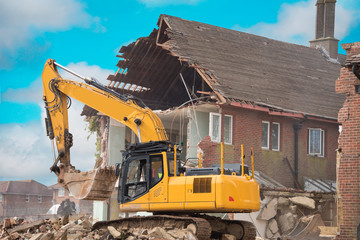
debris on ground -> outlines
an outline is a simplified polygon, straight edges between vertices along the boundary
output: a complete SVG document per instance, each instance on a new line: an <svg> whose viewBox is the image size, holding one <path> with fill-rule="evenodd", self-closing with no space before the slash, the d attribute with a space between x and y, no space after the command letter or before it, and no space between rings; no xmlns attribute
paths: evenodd
<svg viewBox="0 0 360 240"><path fill-rule="evenodd" d="M103 228L92 230L92 219L88 216L68 216L40 220L31 222L20 218L7 218L2 221L0 227L0 239L9 240L68 240L87 239L96 240L119 239L127 240L146 239L182 239L197 240L192 228L181 229L171 228L168 226L157 226L150 229L146 229L123 227L124 228L110 226ZM220 239L231 240L236 238L234 235L224 234Z"/></svg>
<svg viewBox="0 0 360 240"><path fill-rule="evenodd" d="M288 195L284 194L283 196L266 196L263 201L264 204L256 218L256 219L266 223L264 230L260 235L266 239L288 239L294 240L307 239L318 240L333 239L337 236L336 227L326 226L321 214L325 211L326 204L332 200L331 195L326 199L318 199L316 200L310 197L304 196ZM328 217L326 213L324 217ZM329 220L328 218L324 220Z"/></svg>

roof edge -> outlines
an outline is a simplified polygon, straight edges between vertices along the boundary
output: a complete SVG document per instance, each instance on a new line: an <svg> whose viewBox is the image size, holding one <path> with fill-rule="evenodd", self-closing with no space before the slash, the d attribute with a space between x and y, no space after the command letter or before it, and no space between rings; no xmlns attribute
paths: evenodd
<svg viewBox="0 0 360 240"><path fill-rule="evenodd" d="M253 104L245 103L234 102L230 102L231 107L232 106L238 107L259 111L266 112L270 115L276 116L280 116L298 118L305 118L311 120L326 122L330 123L339 124L337 118L335 118L324 116L313 114L301 112L296 111L282 108L264 103L257 103ZM271 111L270 108L273 108L279 111Z"/></svg>

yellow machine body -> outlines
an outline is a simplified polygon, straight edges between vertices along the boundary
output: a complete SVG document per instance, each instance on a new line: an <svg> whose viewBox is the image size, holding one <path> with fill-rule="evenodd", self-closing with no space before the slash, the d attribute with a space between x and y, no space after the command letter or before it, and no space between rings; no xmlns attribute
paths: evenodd
<svg viewBox="0 0 360 240"><path fill-rule="evenodd" d="M46 63L42 74L45 106L47 111L47 131L50 139L54 141L58 150L58 156L51 169L58 177L58 181L66 187L76 197L80 199L105 200L111 195L117 176L114 168L97 169L87 172L75 171L70 163L70 148L72 144L72 136L69 132L67 109L67 98L71 97L126 125L135 132L142 141L140 148L136 146L125 155L121 167L119 199L121 211L130 212L144 211L159 212L250 212L259 210L260 206L259 187L254 177L254 173L250 176L244 174L244 163L242 159L242 170L241 174L235 172L224 174L223 159L223 150L221 154L221 172L214 174L199 174L189 175L183 168L180 172L180 159L177 159L176 146L167 142L167 136L161 121L155 113L149 109L140 106L133 100L125 97L91 80L84 79L85 83L62 79L57 70L57 66L62 66L49 59Z"/></svg>
<svg viewBox="0 0 360 240"><path fill-rule="evenodd" d="M164 176L158 183L142 195L134 200L129 202L120 204L120 210L126 212L150 211L151 212L214 212L247 212L258 211L260 207L259 185L254 178L247 175L236 175L234 171L231 175L219 174L221 175L174 176L168 173L173 172L173 168L172 164L167 165L173 161L167 161L167 155L164 151L162 154L164 170ZM125 183L122 187L126 187ZM169 172L169 166L171 169Z"/></svg>

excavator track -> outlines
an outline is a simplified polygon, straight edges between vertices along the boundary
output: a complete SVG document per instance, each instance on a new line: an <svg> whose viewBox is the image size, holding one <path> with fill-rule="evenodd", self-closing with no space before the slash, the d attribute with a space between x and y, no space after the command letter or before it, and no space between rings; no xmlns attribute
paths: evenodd
<svg viewBox="0 0 360 240"><path fill-rule="evenodd" d="M202 218L206 220L210 223L212 231L211 237L216 239L219 238L221 239L222 234L228 234L233 235L235 236L237 240L255 240L257 234L255 226L251 223L246 221L234 220L225 220L218 217L211 216L207 215L193 215L198 218Z"/></svg>
<svg viewBox="0 0 360 240"><path fill-rule="evenodd" d="M112 226L117 229L142 228L146 229L150 229L159 226L166 228L170 228L185 229L191 225L191 230L195 225L195 231L194 233L198 240L209 240L211 235L211 227L208 221L204 219L200 218L192 217L186 217L163 215L157 215L155 216L139 216L121 219L108 221L101 221L97 222L93 225L92 230L107 228L108 226Z"/></svg>
<svg viewBox="0 0 360 240"><path fill-rule="evenodd" d="M221 239L223 234L227 234L234 235L239 240L256 240L256 229L252 223L244 221L232 220L224 220L220 218L206 215L180 216L164 215L145 216L144 217L140 216L108 221L101 221L97 222L93 225L92 230L106 228L109 226L119 229L139 228L150 229L159 226L170 229L174 228L181 229L191 228L194 232L194 226L196 231L194 233L198 240Z"/></svg>

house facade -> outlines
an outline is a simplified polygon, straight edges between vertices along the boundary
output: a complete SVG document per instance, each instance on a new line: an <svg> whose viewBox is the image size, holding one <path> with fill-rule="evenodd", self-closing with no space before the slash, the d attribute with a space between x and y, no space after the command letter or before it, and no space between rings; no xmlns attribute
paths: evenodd
<svg viewBox="0 0 360 240"><path fill-rule="evenodd" d="M253 148L255 164L255 170L260 171L271 177L287 187L302 188L304 183L303 178L305 177L319 179L336 180L336 153L338 133L338 123L335 121L321 121L321 119L308 119L299 115L295 117L292 114L274 115L264 109L251 109L236 104L236 106L229 105L219 106L218 111L202 112L198 112L199 115L203 115L198 124L203 126L201 140L197 145L197 153L193 154L194 158L200 150L202 153L202 162L204 167L208 167L214 164L219 164L220 154L220 142L224 142L224 157L225 163L240 163L241 151L241 144L244 148L245 163L251 166L250 160L251 152L251 148ZM190 129L187 137L196 135L196 126ZM190 120L190 124L194 124L194 121ZM190 151L191 146L187 147Z"/></svg>
<svg viewBox="0 0 360 240"><path fill-rule="evenodd" d="M30 217L38 216L46 214L49 209L52 205L52 192L44 185L40 183L33 180L24 180L20 181L0 181L0 219L11 217Z"/></svg>

